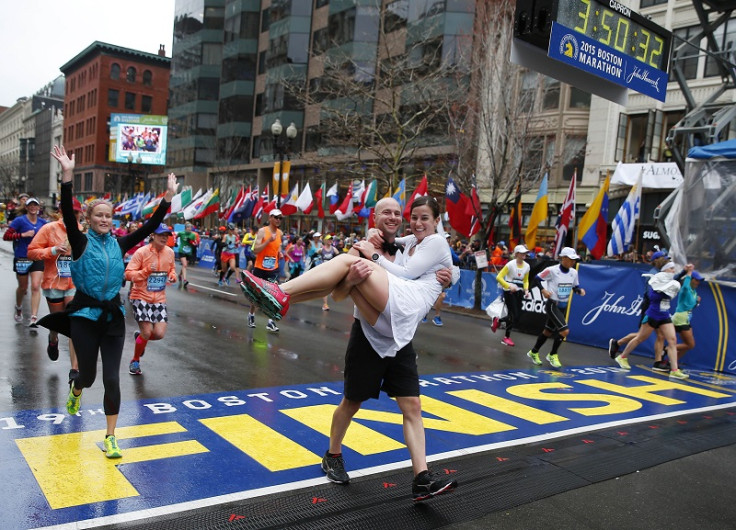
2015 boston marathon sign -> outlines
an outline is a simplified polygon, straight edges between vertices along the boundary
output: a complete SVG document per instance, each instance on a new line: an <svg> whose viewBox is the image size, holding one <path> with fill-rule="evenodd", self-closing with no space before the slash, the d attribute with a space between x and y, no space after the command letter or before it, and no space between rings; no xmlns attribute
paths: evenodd
<svg viewBox="0 0 736 530"><path fill-rule="evenodd" d="M565 63L596 76L664 102L666 95L668 79L668 74L652 65L632 57L559 23L553 22L549 44L548 57Z"/></svg>

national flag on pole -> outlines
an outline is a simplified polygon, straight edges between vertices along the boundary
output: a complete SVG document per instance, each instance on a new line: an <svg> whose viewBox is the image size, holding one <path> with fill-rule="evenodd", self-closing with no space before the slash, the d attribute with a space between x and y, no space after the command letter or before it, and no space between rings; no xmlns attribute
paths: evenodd
<svg viewBox="0 0 736 530"><path fill-rule="evenodd" d="M558 259L559 253L565 245L567 233L571 223L574 219L576 192L577 169L575 170L565 199L561 207L556 224L556 233L554 243L554 259Z"/></svg>
<svg viewBox="0 0 736 530"><path fill-rule="evenodd" d="M298 184L299 183L295 183L288 196L286 200L282 202L280 208L283 215L291 215L297 213L297 201L299 197Z"/></svg>
<svg viewBox="0 0 736 530"><path fill-rule="evenodd" d="M226 221L234 209L235 205L240 199L244 193L244 188L245 187L241 186L240 190L232 189L230 195L228 199L225 204L221 204L220 209L219 219L222 219Z"/></svg>
<svg viewBox="0 0 736 530"><path fill-rule="evenodd" d="M142 209L141 214L144 218L151 216L161 201L165 193L165 192L160 194L156 197L152 199L145 204Z"/></svg>
<svg viewBox="0 0 736 530"><path fill-rule="evenodd" d="M308 181L302 192L299 196L296 202L296 207L300 210L305 214L309 214L314 206L314 201Z"/></svg>
<svg viewBox="0 0 736 530"><path fill-rule="evenodd" d="M240 223L252 216L253 207L256 202L258 195L258 186L253 190L250 186L245 193L242 202L236 206L232 213L228 218L228 222L236 223Z"/></svg>
<svg viewBox="0 0 736 530"><path fill-rule="evenodd" d="M338 185L337 182L330 187L325 196L329 199L329 210L330 214L334 214L337 209L339 205Z"/></svg>
<svg viewBox="0 0 736 530"><path fill-rule="evenodd" d="M509 248L513 250L517 245L521 243L522 211L522 204L521 199L522 195L521 190L521 181L517 185L515 198L514 197L508 223L509 227Z"/></svg>
<svg viewBox="0 0 736 530"><path fill-rule="evenodd" d="M370 209L376 206L378 200L377 195L377 182L374 178L369 184L364 194L363 203L363 208Z"/></svg>
<svg viewBox="0 0 736 530"><path fill-rule="evenodd" d="M363 180L359 183L353 182L352 186L353 208L353 212L357 213L361 210L362 206L363 195L366 190L365 181Z"/></svg>
<svg viewBox="0 0 736 530"><path fill-rule="evenodd" d="M210 196L208 199L197 212L194 217L196 219L201 219L212 213L218 213L220 204L219 188L217 188Z"/></svg>
<svg viewBox="0 0 736 530"><path fill-rule="evenodd" d="M616 215L612 223L612 235L607 248L607 256L614 256L626 252L633 239L637 219L639 219L641 203L641 193L643 173L642 168L636 182L629 192L627 198L622 205Z"/></svg>
<svg viewBox="0 0 736 530"><path fill-rule="evenodd" d="M414 200L419 197L428 195L428 184L426 174L425 174L417 187L414 191L404 207L403 216L407 221L410 219L411 213L411 206Z"/></svg>
<svg viewBox="0 0 736 530"><path fill-rule="evenodd" d="M610 172L609 172L598 194L588 210L580 221L578 232L578 239L583 241L592 256L596 259L600 259L604 254L606 249L608 218L608 191L610 183Z"/></svg>
<svg viewBox="0 0 736 530"><path fill-rule="evenodd" d="M321 219L325 217L324 206L325 189L326 187L325 183L323 182L318 190L314 193L314 200L318 207L318 211L317 216Z"/></svg>
<svg viewBox="0 0 736 530"><path fill-rule="evenodd" d="M265 206L268 200L269 196L269 187L267 183L265 190L261 194L253 208L253 216L259 224L261 223L264 210L264 206Z"/></svg>
<svg viewBox="0 0 736 530"><path fill-rule="evenodd" d="M453 229L463 235L470 237L471 225L471 219L467 214L467 210L470 199L460 191L455 182L449 175L445 190L445 207L449 222Z"/></svg>
<svg viewBox="0 0 736 530"><path fill-rule="evenodd" d="M338 220L342 221L348 218L353 214L352 205L352 193L353 189L352 185L348 187L347 195L339 207L334 212Z"/></svg>
<svg viewBox="0 0 736 530"><path fill-rule="evenodd" d="M118 214L122 216L135 214L134 213L138 210L140 202L143 200L143 195L139 192L130 199L121 204Z"/></svg>
<svg viewBox="0 0 736 530"><path fill-rule="evenodd" d="M405 187L405 179L402 179L399 183L397 188L394 192L392 196L399 204L402 210L406 204Z"/></svg>
<svg viewBox="0 0 736 530"><path fill-rule="evenodd" d="M473 181L471 185L471 194L467 203L466 215L469 217L471 226L469 238L471 237L480 231L482 223L482 208L475 183L475 178L473 175Z"/></svg>
<svg viewBox="0 0 736 530"><path fill-rule="evenodd" d="M548 188L548 175L546 172L540 184L538 193L526 231L525 236L526 247L531 248L535 246L538 226L547 219L548 213L548 198L547 194Z"/></svg>
<svg viewBox="0 0 736 530"><path fill-rule="evenodd" d="M142 210L145 204L147 204L150 199L150 192L148 192L139 201L135 212L131 214L131 218L135 220L140 219Z"/></svg>
<svg viewBox="0 0 736 530"><path fill-rule="evenodd" d="M250 192L250 186L247 191L242 185L234 201L226 212L223 216L223 220L227 222L233 222L232 219L237 209L242 207L246 199Z"/></svg>
<svg viewBox="0 0 736 530"><path fill-rule="evenodd" d="M195 199L185 208L184 207L183 213L185 220L191 220L198 212L203 205L209 200L213 193L212 189L208 189L204 194L199 197Z"/></svg>

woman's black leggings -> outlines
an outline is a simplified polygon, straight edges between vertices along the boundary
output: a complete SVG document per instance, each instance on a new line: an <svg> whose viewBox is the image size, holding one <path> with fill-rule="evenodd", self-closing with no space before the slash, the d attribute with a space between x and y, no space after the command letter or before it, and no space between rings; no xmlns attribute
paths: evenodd
<svg viewBox="0 0 736 530"><path fill-rule="evenodd" d="M501 319L500 322L505 322L505 336L510 337L512 326L519 323L521 314L521 307L523 299L523 290L520 289L515 292L507 291L502 292L507 309L507 316Z"/></svg>
<svg viewBox="0 0 736 530"><path fill-rule="evenodd" d="M101 355L103 370L104 399L103 403L105 415L115 415L119 413L121 398L119 373L124 341L124 336L111 336L107 334L107 327L89 319L78 317L70 317L71 323L70 327L72 343L74 344L79 366L79 376L74 383L75 388L79 390L91 387L96 378L98 351Z"/></svg>

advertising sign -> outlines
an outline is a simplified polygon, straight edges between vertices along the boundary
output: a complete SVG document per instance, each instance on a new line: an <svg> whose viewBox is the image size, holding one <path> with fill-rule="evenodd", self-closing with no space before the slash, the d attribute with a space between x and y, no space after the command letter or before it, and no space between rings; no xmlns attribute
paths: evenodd
<svg viewBox="0 0 736 530"><path fill-rule="evenodd" d="M151 165L165 165L166 159L168 116L123 114L112 114L110 118L110 144L109 161L121 163L131 163Z"/></svg>

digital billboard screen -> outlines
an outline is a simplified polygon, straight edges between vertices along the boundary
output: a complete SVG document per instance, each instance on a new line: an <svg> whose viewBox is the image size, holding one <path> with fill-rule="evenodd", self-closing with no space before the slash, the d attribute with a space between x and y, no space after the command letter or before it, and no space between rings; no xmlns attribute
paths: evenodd
<svg viewBox="0 0 736 530"><path fill-rule="evenodd" d="M166 161L167 135L167 128L168 120L167 116L156 115L112 114L110 118L110 148L109 157L110 161L121 163L133 162L138 164L165 165Z"/></svg>

